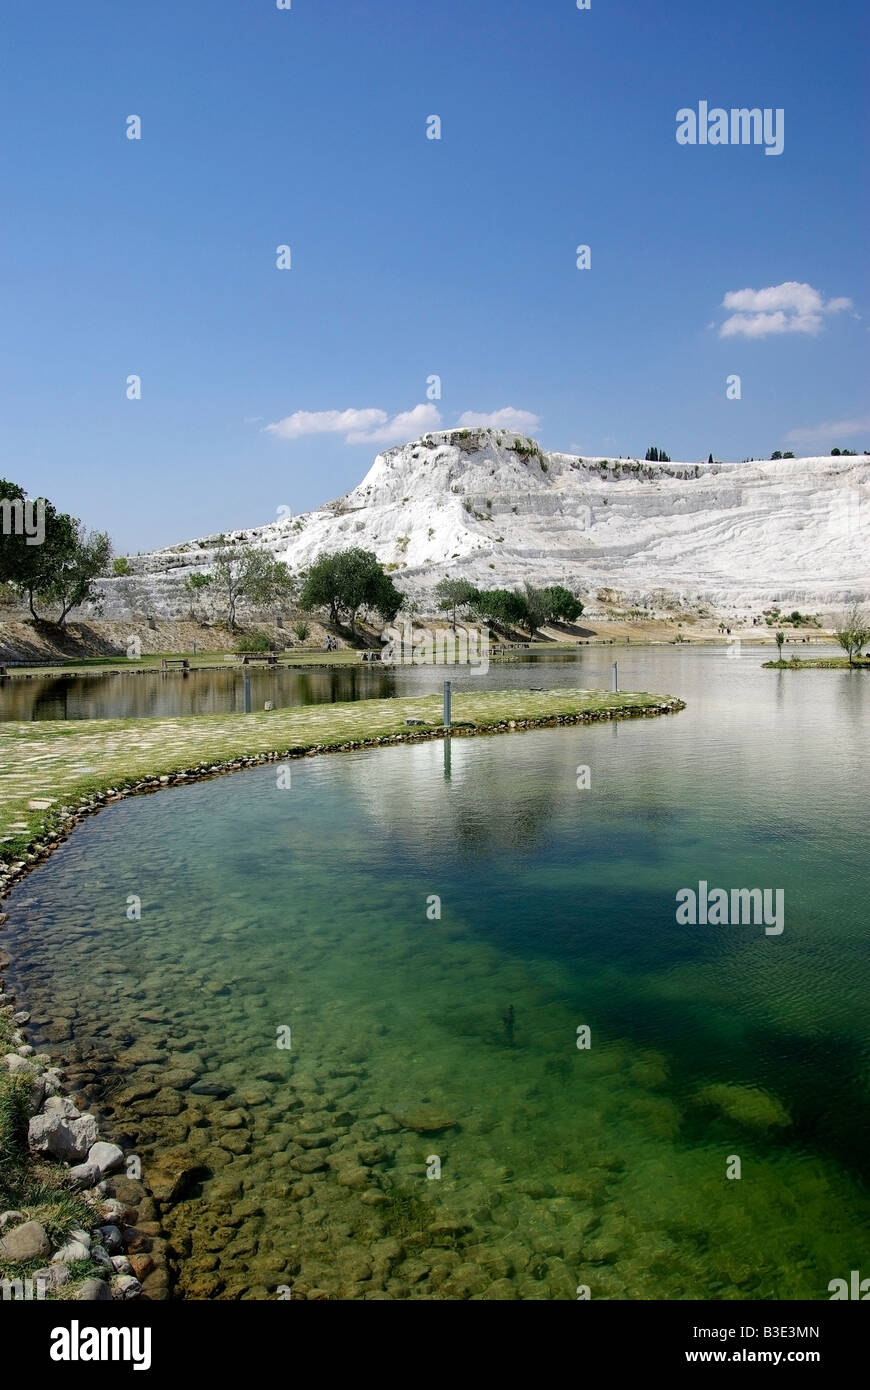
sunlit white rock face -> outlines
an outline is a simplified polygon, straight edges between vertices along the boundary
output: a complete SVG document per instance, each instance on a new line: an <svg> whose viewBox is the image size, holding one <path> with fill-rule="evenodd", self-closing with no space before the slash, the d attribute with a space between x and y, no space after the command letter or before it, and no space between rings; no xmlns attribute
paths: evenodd
<svg viewBox="0 0 870 1390"><path fill-rule="evenodd" d="M825 612L870 593L870 460L867 456L807 458L735 464L651 463L543 454L531 440L495 430L441 432L379 454L362 482L345 496L306 514L227 536L237 543L266 547L298 572L322 553L357 545L374 551L393 571L398 587L424 605L442 576L463 577L484 588L560 583L588 599L603 587L622 590L628 603L649 600L657 591L717 608L755 611L773 602ZM206 537L131 559L133 578L105 581L105 617L125 617L132 607L166 617L186 615L190 605L181 588L187 573L208 571L217 537Z"/></svg>

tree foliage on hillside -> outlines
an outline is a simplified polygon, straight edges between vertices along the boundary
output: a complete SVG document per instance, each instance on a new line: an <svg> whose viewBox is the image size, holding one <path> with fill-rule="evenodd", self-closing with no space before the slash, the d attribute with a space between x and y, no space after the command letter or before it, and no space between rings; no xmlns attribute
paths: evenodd
<svg viewBox="0 0 870 1390"><path fill-rule="evenodd" d="M356 620L361 611L376 611L384 621L392 621L402 606L404 597L395 586L373 552L356 547L319 557L303 577L300 604L305 609L328 607L332 622L337 624L344 619L354 636Z"/></svg>
<svg viewBox="0 0 870 1390"><path fill-rule="evenodd" d="M535 587L527 583L522 591L499 589L479 592L472 600L466 600L481 619L499 627L524 627L532 638L541 626L557 621L574 622L583 613L583 603L564 586Z"/></svg>
<svg viewBox="0 0 870 1390"><path fill-rule="evenodd" d="M444 578L435 586L435 593L439 608L443 611L452 611L452 623L455 629L456 623L456 612L458 607L472 605L477 597L478 591L469 580Z"/></svg>
<svg viewBox="0 0 870 1390"><path fill-rule="evenodd" d="M2 529L0 533L0 581L10 584L18 596L26 601L34 619L43 620L38 608L60 609L56 622L62 625L72 609L88 602L99 606L101 596L95 582L107 573L112 554L111 542L105 532L89 531L78 518L58 511L49 500L41 498L27 505L39 509L39 534L26 535L26 528L12 525L13 514L10 508L4 509ZM21 486L0 479L0 502L24 504L27 495Z"/></svg>
<svg viewBox="0 0 870 1390"><path fill-rule="evenodd" d="M860 654L861 649L870 637L870 625L860 603L855 601L843 616L835 629L834 635L838 643L845 652L851 665L856 654Z"/></svg>
<svg viewBox="0 0 870 1390"><path fill-rule="evenodd" d="M242 600L260 609L291 601L295 592L295 582L286 563L275 559L269 551L248 546L231 544L221 537L215 552L210 588L225 611L229 628L235 630L238 602ZM197 586L198 576L190 576L192 592Z"/></svg>

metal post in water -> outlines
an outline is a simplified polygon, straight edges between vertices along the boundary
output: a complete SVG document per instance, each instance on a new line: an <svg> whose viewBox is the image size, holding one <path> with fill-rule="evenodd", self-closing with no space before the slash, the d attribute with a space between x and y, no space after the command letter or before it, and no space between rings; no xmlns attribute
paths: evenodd
<svg viewBox="0 0 870 1390"><path fill-rule="evenodd" d="M443 685L444 695L444 711L443 722L445 727L449 729L451 725L451 681L444 681Z"/></svg>
<svg viewBox="0 0 870 1390"><path fill-rule="evenodd" d="M618 683L618 662L614 661L612 664L612 691L617 693L619 688Z"/></svg>
<svg viewBox="0 0 870 1390"><path fill-rule="evenodd" d="M251 697L250 674L249 670L245 669L243 673L244 703L244 713L251 713Z"/></svg>

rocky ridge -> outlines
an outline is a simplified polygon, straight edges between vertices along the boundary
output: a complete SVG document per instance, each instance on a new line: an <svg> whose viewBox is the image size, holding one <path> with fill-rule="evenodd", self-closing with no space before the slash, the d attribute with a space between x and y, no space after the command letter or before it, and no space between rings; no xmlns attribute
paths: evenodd
<svg viewBox="0 0 870 1390"><path fill-rule="evenodd" d="M302 515L226 535L229 542L267 548L298 573L321 554L355 545L374 550L404 592L425 605L440 577L464 577L481 587L560 583L593 600L599 589L620 589L629 603L645 602L655 606L704 603L721 610L758 610L770 603L793 603L828 613L870 592L870 460L865 456L814 457L744 463L651 463L633 459L604 459L543 452L533 440L489 429L438 432L379 454L360 484L342 497ZM130 558L130 576L104 581L105 617L118 619L143 611L162 617L186 616L191 606L182 584L188 574L209 572L219 537L209 536Z"/></svg>

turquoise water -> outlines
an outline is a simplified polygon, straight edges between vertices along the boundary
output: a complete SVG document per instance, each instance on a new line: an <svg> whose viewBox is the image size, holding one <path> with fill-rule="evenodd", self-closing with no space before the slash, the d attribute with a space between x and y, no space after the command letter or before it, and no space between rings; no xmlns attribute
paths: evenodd
<svg viewBox="0 0 870 1390"><path fill-rule="evenodd" d="M29 1002L45 1041L158 1183L172 1163L198 1165L190 1193L164 1210L178 1293L191 1298L274 1297L278 1286L328 1298L574 1298L581 1284L596 1298L826 1299L828 1282L869 1265L867 1184L868 984L866 815L868 679L865 672L762 672L756 655L733 661L720 649L620 651L621 686L681 695L689 707L676 717L403 747L294 762L290 788L279 788L274 766L120 803L88 822L11 896L6 936L17 994ZM783 889L785 931L769 937L760 925L678 926L674 895L705 880L712 887ZM583 656L583 684L604 685L613 653L593 650ZM505 687L521 680L521 668L496 667L487 682ZM141 897L141 921L126 920L128 894ZM217 1098L190 1091L196 1079L223 1089ZM291 1050L276 1048L277 1028L291 1028ZM577 1027L591 1028L591 1048L577 1050ZM589 767L590 788L577 789L579 765Z"/></svg>

